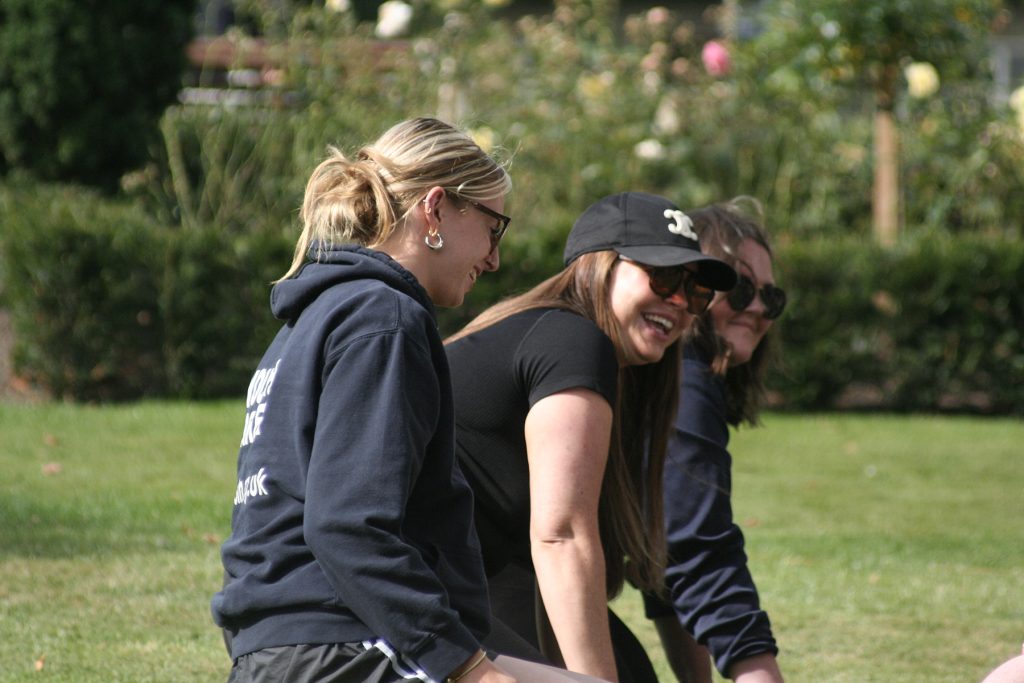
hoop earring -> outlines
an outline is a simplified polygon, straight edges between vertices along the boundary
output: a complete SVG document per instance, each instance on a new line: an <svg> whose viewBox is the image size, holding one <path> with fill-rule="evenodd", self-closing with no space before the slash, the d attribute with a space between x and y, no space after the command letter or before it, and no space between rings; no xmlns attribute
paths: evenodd
<svg viewBox="0 0 1024 683"><path fill-rule="evenodd" d="M432 250L437 251L443 248L444 244L443 238L438 231L428 232L428 233L424 238L425 245Z"/></svg>

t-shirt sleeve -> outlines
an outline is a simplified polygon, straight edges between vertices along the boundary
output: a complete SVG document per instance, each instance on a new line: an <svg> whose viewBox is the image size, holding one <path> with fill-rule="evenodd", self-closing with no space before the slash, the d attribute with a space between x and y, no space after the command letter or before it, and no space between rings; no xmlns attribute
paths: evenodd
<svg viewBox="0 0 1024 683"><path fill-rule="evenodd" d="M524 336L515 353L515 364L520 381L524 384L530 407L544 398L558 392L576 388L589 389L601 395L614 408L616 400L618 363L613 343L592 321L572 312L554 310L543 313Z"/></svg>

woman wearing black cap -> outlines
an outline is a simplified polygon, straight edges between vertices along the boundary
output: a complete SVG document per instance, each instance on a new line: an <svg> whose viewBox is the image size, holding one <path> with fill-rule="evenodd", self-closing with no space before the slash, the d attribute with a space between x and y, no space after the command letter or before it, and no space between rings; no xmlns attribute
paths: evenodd
<svg viewBox="0 0 1024 683"><path fill-rule="evenodd" d="M629 680L613 653L607 606L627 577L637 586L654 590L661 586L665 547L660 491L667 436L675 413L680 335L707 306L715 291L732 288L736 273L725 263L702 253L688 217L667 199L642 193L622 193L595 202L576 221L565 248L565 269L526 293L494 305L447 342L456 402L457 452L463 470L474 491L477 526L491 587L491 600L502 651L528 657L538 645L546 657L573 670L611 681ZM540 599L539 620L534 621L534 585ZM524 649L509 651L517 634Z"/></svg>

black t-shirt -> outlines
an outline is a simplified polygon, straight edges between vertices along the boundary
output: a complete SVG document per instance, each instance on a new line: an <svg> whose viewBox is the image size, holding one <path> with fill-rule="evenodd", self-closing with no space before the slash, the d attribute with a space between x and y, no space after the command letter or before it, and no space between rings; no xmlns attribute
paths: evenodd
<svg viewBox="0 0 1024 683"><path fill-rule="evenodd" d="M475 494L476 523L488 575L494 575L512 559L530 565L529 521L529 473L524 430L525 421L530 408L541 399L566 389L581 388L596 391L614 407L617 387L618 364L613 343L591 320L569 311L553 309L533 309L512 316L447 346L455 399L456 427L456 452L463 471Z"/></svg>

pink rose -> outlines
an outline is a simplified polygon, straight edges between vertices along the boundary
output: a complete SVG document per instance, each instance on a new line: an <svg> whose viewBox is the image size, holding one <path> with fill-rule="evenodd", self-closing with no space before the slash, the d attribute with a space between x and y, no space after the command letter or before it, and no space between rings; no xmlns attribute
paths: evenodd
<svg viewBox="0 0 1024 683"><path fill-rule="evenodd" d="M726 47L717 41L712 40L707 42L703 47L701 55L702 61L706 70L711 76L720 77L729 73L731 67L731 63L729 53Z"/></svg>

